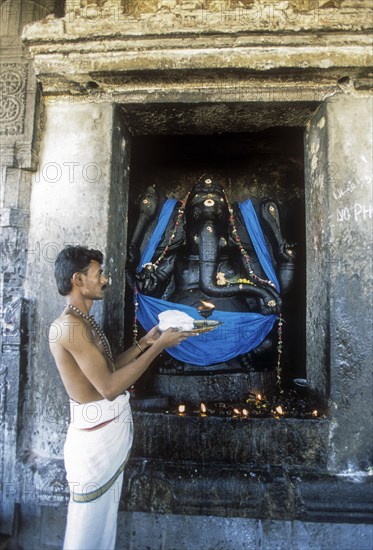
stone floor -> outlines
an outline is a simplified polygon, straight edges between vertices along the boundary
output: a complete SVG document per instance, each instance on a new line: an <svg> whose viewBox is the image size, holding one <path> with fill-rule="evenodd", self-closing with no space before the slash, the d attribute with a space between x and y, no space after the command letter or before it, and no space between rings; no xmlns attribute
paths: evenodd
<svg viewBox="0 0 373 550"><path fill-rule="evenodd" d="M236 518L226 518L210 516L188 516L165 514L153 514L137 512L120 512L118 523L118 532L116 550L338 550L371 550L373 546L373 526L364 524L303 522L299 521L277 521ZM37 512L34 506L34 516L29 515L30 509L21 511L20 520L20 532L17 542L10 540L8 545L0 541L0 550L56 550L62 547L66 511L65 507L40 507ZM25 513L28 517L27 521L22 520Z"/></svg>

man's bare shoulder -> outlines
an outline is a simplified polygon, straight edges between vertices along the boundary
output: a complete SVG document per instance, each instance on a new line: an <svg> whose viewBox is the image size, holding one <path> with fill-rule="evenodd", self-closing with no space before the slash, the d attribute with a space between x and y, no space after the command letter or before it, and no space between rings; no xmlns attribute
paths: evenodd
<svg viewBox="0 0 373 550"><path fill-rule="evenodd" d="M85 327L86 325L85 321L80 316L76 315L72 312L63 312L50 324L50 329L53 329L53 327L58 327L62 330L66 330L66 327L72 326L80 326Z"/></svg>
<svg viewBox="0 0 373 550"><path fill-rule="evenodd" d="M49 342L51 349L58 347L68 348L77 343L82 341L92 343L92 337L90 329L82 318L69 312L64 312L52 322L49 329Z"/></svg>

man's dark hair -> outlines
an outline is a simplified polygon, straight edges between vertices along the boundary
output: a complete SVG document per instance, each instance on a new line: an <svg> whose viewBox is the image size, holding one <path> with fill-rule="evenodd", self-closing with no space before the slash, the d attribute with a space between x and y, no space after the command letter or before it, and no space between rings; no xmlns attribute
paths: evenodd
<svg viewBox="0 0 373 550"><path fill-rule="evenodd" d="M101 264L103 263L103 254L98 250L90 249L80 246L66 246L58 255L55 262L55 275L58 291L62 296L68 295L72 288L71 279L74 273L83 271L87 269L91 261L94 260Z"/></svg>

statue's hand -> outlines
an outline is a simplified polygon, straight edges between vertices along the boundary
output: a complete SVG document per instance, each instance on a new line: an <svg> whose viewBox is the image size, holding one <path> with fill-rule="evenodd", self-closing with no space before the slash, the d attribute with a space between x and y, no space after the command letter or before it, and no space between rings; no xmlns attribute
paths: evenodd
<svg viewBox="0 0 373 550"><path fill-rule="evenodd" d="M159 282L154 268L144 267L141 272L137 273L135 277L138 290L142 293L146 295L152 295L157 289Z"/></svg>
<svg viewBox="0 0 373 550"><path fill-rule="evenodd" d="M132 266L136 264L139 260L139 254L138 247L136 247L134 243L130 243L128 251L128 257L127 262L128 266Z"/></svg>
<svg viewBox="0 0 373 550"><path fill-rule="evenodd" d="M294 262L296 258L296 253L297 243L285 241L284 240L280 247L279 252L279 260L286 263L287 262Z"/></svg>
<svg viewBox="0 0 373 550"><path fill-rule="evenodd" d="M158 197L154 186L149 186L146 190L144 194L139 197L139 207L140 217L144 216L149 219L154 219L156 211L157 211Z"/></svg>
<svg viewBox="0 0 373 550"><path fill-rule="evenodd" d="M278 314L281 312L282 301L278 293L274 291L270 292L262 288L262 296L258 299L259 311L257 311L263 315Z"/></svg>

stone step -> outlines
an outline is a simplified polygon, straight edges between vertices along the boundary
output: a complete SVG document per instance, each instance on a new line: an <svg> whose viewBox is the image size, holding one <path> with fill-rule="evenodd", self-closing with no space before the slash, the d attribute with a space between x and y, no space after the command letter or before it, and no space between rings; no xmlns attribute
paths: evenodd
<svg viewBox="0 0 373 550"><path fill-rule="evenodd" d="M293 466L302 465L310 467L326 468L329 424L327 419L263 418L239 418L184 416L162 412L143 412L137 411L133 413L135 428L135 435L132 456L139 458L184 461L191 461L197 464L211 463L222 464L249 464L253 466Z"/></svg>
<svg viewBox="0 0 373 550"><path fill-rule="evenodd" d="M132 458L126 468L121 506L121 510L161 513L266 519L267 520L296 520L323 522L373 523L373 476L336 476L319 469L294 467L295 468L254 468L250 466L217 464L196 464L184 462L136 459Z"/></svg>
<svg viewBox="0 0 373 550"><path fill-rule="evenodd" d="M276 386L276 375L274 371L265 371L263 372L213 373L205 374L158 374L148 380L147 392L149 395L166 396L178 401L187 401L197 403L208 401L232 402L244 400L250 392L255 394L259 393L267 395L271 395L275 392Z"/></svg>

